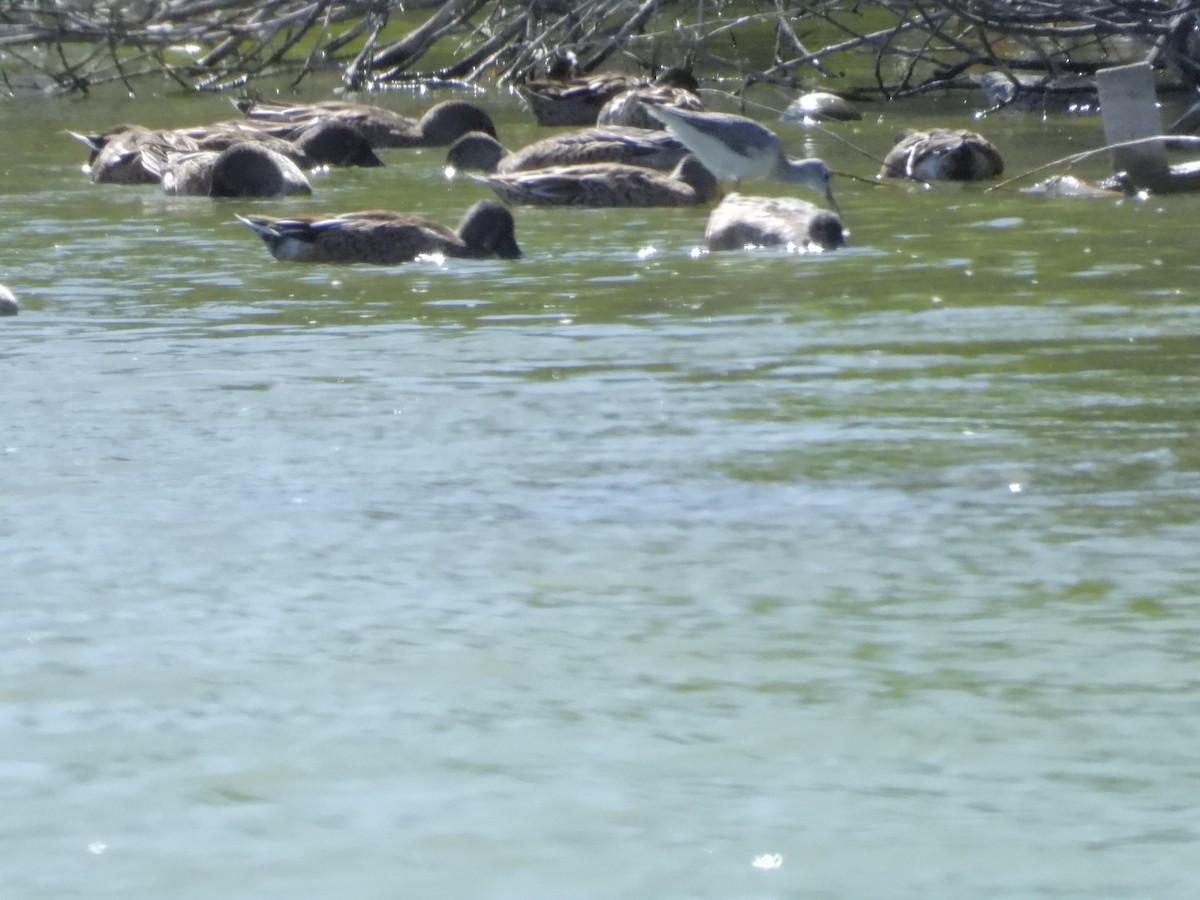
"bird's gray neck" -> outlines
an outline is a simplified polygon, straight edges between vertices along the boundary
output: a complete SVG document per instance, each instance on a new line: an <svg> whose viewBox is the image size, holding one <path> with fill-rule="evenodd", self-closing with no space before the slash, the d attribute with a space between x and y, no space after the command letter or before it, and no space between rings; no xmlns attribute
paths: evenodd
<svg viewBox="0 0 1200 900"><path fill-rule="evenodd" d="M815 160L796 160L780 155L776 163L773 174L778 180L790 183L805 184L813 184L818 178L818 173L814 165Z"/></svg>

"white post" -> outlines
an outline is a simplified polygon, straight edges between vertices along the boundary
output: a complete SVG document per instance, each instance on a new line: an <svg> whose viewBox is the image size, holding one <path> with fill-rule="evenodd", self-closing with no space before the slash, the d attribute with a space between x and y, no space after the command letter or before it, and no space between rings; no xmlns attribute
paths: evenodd
<svg viewBox="0 0 1200 900"><path fill-rule="evenodd" d="M1136 63L1100 70L1097 74L1097 83L1106 143L1112 144L1138 140L1163 134L1163 127L1157 103L1152 68L1148 63ZM1156 141L1111 150L1111 160L1115 172L1125 172L1135 185L1155 190L1164 188L1171 179L1165 146L1162 142Z"/></svg>

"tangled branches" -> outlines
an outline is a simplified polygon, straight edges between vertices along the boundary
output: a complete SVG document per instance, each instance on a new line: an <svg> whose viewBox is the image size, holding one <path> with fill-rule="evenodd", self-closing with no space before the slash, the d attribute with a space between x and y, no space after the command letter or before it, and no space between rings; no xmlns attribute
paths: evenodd
<svg viewBox="0 0 1200 900"><path fill-rule="evenodd" d="M518 82L544 73L551 61L568 61L581 74L605 65L627 68L688 64L699 74L800 86L826 80L843 90L894 97L965 84L970 70L998 71L1019 87L1025 72L1048 78L1087 74L1104 65L1147 58L1176 84L1193 87L1200 83L1200 0L1095 0L1079 2L1040 0L648 0L254 0L9 0L0 7L0 60L6 85L85 93L92 86L151 75L164 73L190 90L227 90L261 77L287 75L297 80L314 71L337 70L348 89L409 82Z"/></svg>

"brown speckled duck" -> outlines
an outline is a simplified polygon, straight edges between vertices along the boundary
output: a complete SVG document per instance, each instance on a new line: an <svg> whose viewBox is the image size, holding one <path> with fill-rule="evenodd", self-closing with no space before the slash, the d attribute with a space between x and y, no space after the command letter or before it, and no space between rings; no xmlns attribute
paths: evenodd
<svg viewBox="0 0 1200 900"><path fill-rule="evenodd" d="M352 124L339 119L334 119L320 121L302 131L292 142L298 152L302 153L309 165L320 166L324 165L340 167L383 167L383 163L359 128Z"/></svg>
<svg viewBox="0 0 1200 900"><path fill-rule="evenodd" d="M519 205L606 207L686 206L707 203L719 195L719 184L715 176L694 156L689 153L670 174L638 166L608 163L553 167L520 172L472 177L489 185L505 203Z"/></svg>
<svg viewBox="0 0 1200 900"><path fill-rule="evenodd" d="M285 140L249 123L225 122L179 129L151 129L136 125L119 125L104 133L93 135L71 134L90 149L90 157L86 169L95 183L143 184L158 183L169 159L203 151L219 152L243 143L254 143L290 159L297 167L310 168L324 165L337 166L383 166L361 133L353 126L337 120L318 121L302 130L294 140Z"/></svg>
<svg viewBox="0 0 1200 900"><path fill-rule="evenodd" d="M284 261L388 264L404 262L428 254L467 258L498 257L513 260L521 256L512 215L505 207L494 201L479 201L469 209L456 231L424 217L388 211L361 211L323 217L278 218L265 216L237 216L238 220L260 235L275 258Z"/></svg>
<svg viewBox="0 0 1200 900"><path fill-rule="evenodd" d="M706 246L713 251L739 249L750 247L790 247L801 251L833 249L844 245L844 230L840 217L835 213L798 198L754 196L733 193L726 196L710 215L705 234Z"/></svg>
<svg viewBox="0 0 1200 900"><path fill-rule="evenodd" d="M897 135L895 144L885 157L879 177L912 178L925 181L945 180L954 181L970 181L991 178L1002 174L1004 166L1000 154L987 139L976 133L959 129L933 129L925 131L905 130Z"/></svg>
<svg viewBox="0 0 1200 900"><path fill-rule="evenodd" d="M447 146L459 137L471 131L481 131L495 137L496 131L493 122L484 110L467 101L451 100L435 104L417 121L384 108L340 101L327 101L310 105L288 106L262 104L244 105L243 113L277 136L297 137L305 129L325 120L336 119L356 127L373 148L414 148Z"/></svg>
<svg viewBox="0 0 1200 900"><path fill-rule="evenodd" d="M194 139L201 150L222 151L238 143L249 142L258 143L286 156L303 168L322 166L349 167L378 167L384 165L359 129L353 125L335 118L319 121L303 129L292 140L279 137L247 120L228 121L178 130L183 134Z"/></svg>
<svg viewBox="0 0 1200 900"><path fill-rule="evenodd" d="M312 194L312 188L306 176L293 160L264 144L252 141L242 141L220 151L201 151L152 156L150 163L159 170L161 184L165 193L182 196L241 197L270 197Z"/></svg>
<svg viewBox="0 0 1200 900"><path fill-rule="evenodd" d="M616 73L600 73L574 79L531 81L517 87L517 91L530 107L539 125L595 125L601 110L610 100L628 91L653 87L675 87L694 92L698 86L694 77L683 68L670 68L653 80Z"/></svg>
<svg viewBox="0 0 1200 900"><path fill-rule="evenodd" d="M597 117L597 126L622 126L658 130L663 128L662 123L647 113L643 105L668 106L700 112L705 108L699 96L687 88L668 85L657 85L625 91L617 95L604 104Z"/></svg>
<svg viewBox="0 0 1200 900"><path fill-rule="evenodd" d="M70 132L72 136L86 145L90 151L89 160L85 168L94 183L139 184L153 184L160 180L153 166L147 164L146 152L165 154L173 152L191 152L200 149L198 143L191 137L170 129L151 129L138 125L122 124L100 134L86 135Z"/></svg>
<svg viewBox="0 0 1200 900"><path fill-rule="evenodd" d="M676 139L663 131L649 131L644 129L611 126L589 128L545 138L511 153L492 137L481 133L470 133L458 139L448 150L447 167L506 173L556 166L596 163L619 163L664 170L673 169L687 153L686 148Z"/></svg>

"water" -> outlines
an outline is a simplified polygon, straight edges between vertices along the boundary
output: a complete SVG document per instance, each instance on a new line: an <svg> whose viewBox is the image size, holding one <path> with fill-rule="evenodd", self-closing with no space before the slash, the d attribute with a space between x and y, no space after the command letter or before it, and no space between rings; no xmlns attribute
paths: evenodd
<svg viewBox="0 0 1200 900"><path fill-rule="evenodd" d="M705 210L516 211L525 259L369 268L277 264L232 213L394 207L453 221L486 189L439 173L440 152L391 152L386 170L330 173L308 200L235 202L164 198L153 189L92 185L78 172L84 153L63 134L128 120L187 125L229 115L224 100L166 95L0 105L0 204L7 226L0 273L25 308L0 324L6 402L0 425L0 585L0 872L10 897L448 897L1159 898L1195 896L1200 825L1197 550L1200 545L1195 198L1070 203L955 186L928 191L838 181L851 247L805 259L773 253L697 256ZM984 121L1015 173L1100 142L1095 119ZM864 176L878 167L828 136L787 125L787 143ZM898 128L935 119L883 108L843 133L878 155ZM512 146L538 134L508 98L489 99ZM428 98L384 98L415 112Z"/></svg>

